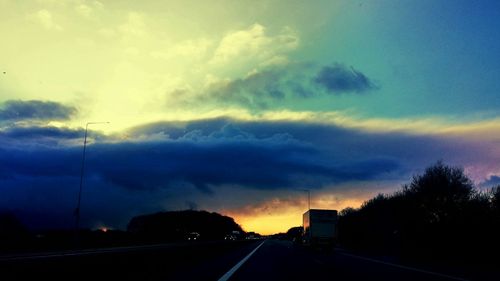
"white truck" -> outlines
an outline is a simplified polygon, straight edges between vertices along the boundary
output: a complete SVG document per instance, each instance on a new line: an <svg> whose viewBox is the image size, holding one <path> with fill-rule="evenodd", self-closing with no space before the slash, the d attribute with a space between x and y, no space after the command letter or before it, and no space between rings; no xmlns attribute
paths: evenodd
<svg viewBox="0 0 500 281"><path fill-rule="evenodd" d="M336 243L337 239L337 227L338 217L337 210L329 210L311 209L303 214L303 232L302 241L304 245L318 247L329 248L333 249Z"/></svg>

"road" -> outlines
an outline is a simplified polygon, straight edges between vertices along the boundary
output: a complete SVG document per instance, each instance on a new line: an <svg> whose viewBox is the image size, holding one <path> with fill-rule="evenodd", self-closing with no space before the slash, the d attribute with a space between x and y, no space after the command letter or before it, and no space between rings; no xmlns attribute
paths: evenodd
<svg viewBox="0 0 500 281"><path fill-rule="evenodd" d="M469 280L461 277L405 266L371 258L352 254L338 249L334 253L298 247L287 241L268 241L234 274L230 280L239 281L249 280L407 280Z"/></svg>
<svg viewBox="0 0 500 281"><path fill-rule="evenodd" d="M270 240L255 240L257 241L180 243L150 246L89 250L77 253L58 253L12 257L0 257L1 280L27 280L31 279L46 280L89 280L96 279L125 280L230 280L234 281L253 280L263 281L268 280L500 280L497 275L461 272L439 271L388 262L383 260L358 255L339 249L332 252L313 250L294 245L290 241Z"/></svg>

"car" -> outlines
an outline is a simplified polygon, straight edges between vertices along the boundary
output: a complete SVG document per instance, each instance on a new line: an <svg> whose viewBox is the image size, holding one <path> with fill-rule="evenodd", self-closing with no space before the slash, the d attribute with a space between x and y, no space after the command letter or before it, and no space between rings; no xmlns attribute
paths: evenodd
<svg viewBox="0 0 500 281"><path fill-rule="evenodd" d="M197 232L191 232L186 235L186 240L191 241L195 241L200 240L200 234Z"/></svg>
<svg viewBox="0 0 500 281"><path fill-rule="evenodd" d="M236 240L236 236L232 234L229 234L225 236L224 239L225 240L230 241L234 241Z"/></svg>

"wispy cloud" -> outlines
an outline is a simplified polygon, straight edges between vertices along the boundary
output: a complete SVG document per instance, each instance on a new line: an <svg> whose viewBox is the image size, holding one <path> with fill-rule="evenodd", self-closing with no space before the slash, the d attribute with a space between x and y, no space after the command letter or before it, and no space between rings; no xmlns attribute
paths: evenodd
<svg viewBox="0 0 500 281"><path fill-rule="evenodd" d="M118 29L122 34L124 37L129 38L139 37L144 35L147 34L147 27L145 22L145 18L144 14L137 12L129 12L127 16L127 18L126 22L119 26Z"/></svg>
<svg viewBox="0 0 500 281"><path fill-rule="evenodd" d="M96 11L102 11L104 7L103 3L99 1L89 1L87 2L75 3L75 8L74 8L77 13L83 17L89 19L93 18L94 15Z"/></svg>
<svg viewBox="0 0 500 281"><path fill-rule="evenodd" d="M213 57L209 63L214 64L218 64L230 62L234 65L234 62L245 62L249 60L257 60L263 64L279 55L287 52L296 49L299 43L297 32L288 27L284 27L277 35L273 36L266 33L266 29L262 24L255 23L247 29L239 30L227 33L221 40L214 53Z"/></svg>
<svg viewBox="0 0 500 281"><path fill-rule="evenodd" d="M51 12L45 9L42 9L30 15L29 14L29 18L34 21L38 23L44 28L48 30L62 31L63 27L56 22Z"/></svg>
<svg viewBox="0 0 500 281"><path fill-rule="evenodd" d="M151 57L158 59L163 59L168 60L178 58L179 56L187 58L195 59L199 59L204 58L207 54L209 49L212 45L214 41L204 38L194 40L189 40L177 43L177 44L167 50L159 50L150 52Z"/></svg>
<svg viewBox="0 0 500 281"><path fill-rule="evenodd" d="M319 67L310 63L286 63L278 65L272 65L250 73L244 77L231 80L217 81L208 85L203 93L187 96L195 102L200 102L204 103L211 102L216 104L235 105L246 108L257 109L265 109L280 108L283 101L298 101L302 99L311 99L331 95L367 92L378 89L368 77L358 70L350 69L338 63L328 66Z"/></svg>

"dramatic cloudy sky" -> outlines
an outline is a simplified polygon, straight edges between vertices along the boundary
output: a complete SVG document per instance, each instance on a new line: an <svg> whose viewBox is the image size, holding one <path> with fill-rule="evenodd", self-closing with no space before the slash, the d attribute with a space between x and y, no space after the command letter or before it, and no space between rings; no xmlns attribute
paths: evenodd
<svg viewBox="0 0 500 281"><path fill-rule="evenodd" d="M480 189L500 184L500 28L500 5L494 1L219 1L119 1L49 0L27 1L0 0L0 211L14 211L30 228L72 227L78 191L85 123L107 121L111 123L90 125L82 203L82 221L85 227L124 228L131 216L163 210L204 209L230 215L247 230L270 234L301 224L301 213L308 207L306 190L310 190L312 208L335 208L356 207L379 192L390 193L438 160L463 167Z"/></svg>

